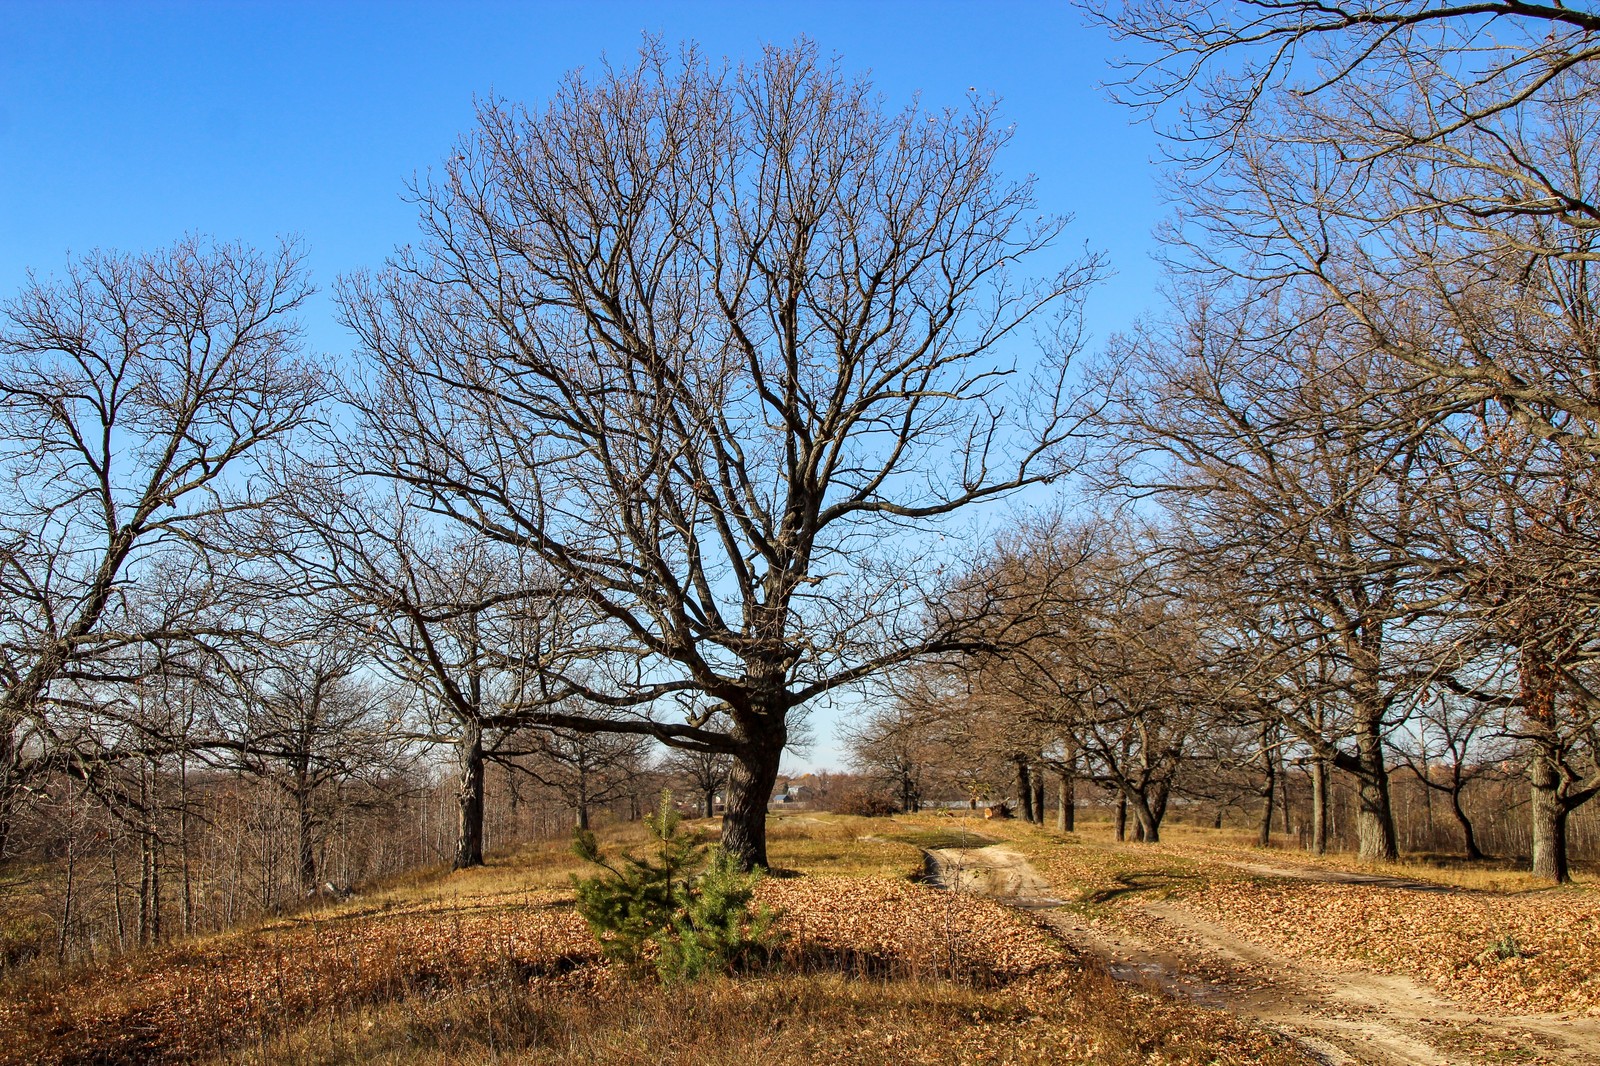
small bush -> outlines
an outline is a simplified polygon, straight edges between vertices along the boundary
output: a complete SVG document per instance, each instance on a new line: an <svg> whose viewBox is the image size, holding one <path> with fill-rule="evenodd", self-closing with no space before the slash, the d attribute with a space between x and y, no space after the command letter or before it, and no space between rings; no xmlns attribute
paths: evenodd
<svg viewBox="0 0 1600 1066"><path fill-rule="evenodd" d="M1496 958L1501 960L1527 957L1527 953L1515 936L1507 932L1491 946L1490 951Z"/></svg>
<svg viewBox="0 0 1600 1066"><path fill-rule="evenodd" d="M600 942L603 956L637 972L651 965L664 982L686 981L714 972L729 973L769 956L780 940L774 926L777 915L767 907L752 908L753 890L763 875L760 870L741 872L734 858L719 847L711 847L683 829L669 792L664 792L659 810L644 820L654 844L653 855L642 857L625 851L618 866L604 860L593 832L578 831L573 850L582 858L603 868L607 873L588 879L574 878L578 911Z"/></svg>

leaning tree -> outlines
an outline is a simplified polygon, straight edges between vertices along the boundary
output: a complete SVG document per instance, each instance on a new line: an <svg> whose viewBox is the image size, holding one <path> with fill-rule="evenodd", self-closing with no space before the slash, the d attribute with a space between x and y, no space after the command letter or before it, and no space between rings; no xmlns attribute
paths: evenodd
<svg viewBox="0 0 1600 1066"><path fill-rule="evenodd" d="M673 746L733 756L722 842L745 865L766 863L764 816L794 712L817 698L957 639L925 627L922 576L937 577L938 524L956 511L1062 474L1076 430L1064 367L1077 338L1078 306L1099 262L1055 253L1065 220L1038 212L1031 182L1005 180L996 165L1009 134L987 102L948 110L886 109L868 81L849 78L805 43L734 69L648 45L636 67L570 75L542 110L489 100L437 175L414 186L424 238L376 275L350 280L341 301L374 371L352 399L375 463L437 514L543 561L592 609L616 653L614 668L559 680L584 705L610 709L586 728L646 734Z"/></svg>

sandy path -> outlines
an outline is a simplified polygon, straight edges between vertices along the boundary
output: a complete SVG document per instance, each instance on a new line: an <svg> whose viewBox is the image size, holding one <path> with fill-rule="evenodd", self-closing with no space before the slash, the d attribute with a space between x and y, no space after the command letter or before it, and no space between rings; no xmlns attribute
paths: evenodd
<svg viewBox="0 0 1600 1066"><path fill-rule="evenodd" d="M927 852L930 877L951 889L989 896L1031 912L1074 947L1102 959L1115 978L1154 986L1204 1006L1225 1009L1290 1036L1334 1066L1350 1063L1408 1066L1514 1062L1531 1066L1600 1066L1600 1019L1549 1015L1507 1016L1469 1011L1407 977L1368 971L1329 968L1283 956L1231 929L1207 920L1170 901L1130 900L1093 919L1063 905L1057 893L1021 853L1002 847L940 850ZM1338 870L1250 866L1250 870L1263 875L1345 880ZM1348 879L1433 892L1438 886L1351 874Z"/></svg>

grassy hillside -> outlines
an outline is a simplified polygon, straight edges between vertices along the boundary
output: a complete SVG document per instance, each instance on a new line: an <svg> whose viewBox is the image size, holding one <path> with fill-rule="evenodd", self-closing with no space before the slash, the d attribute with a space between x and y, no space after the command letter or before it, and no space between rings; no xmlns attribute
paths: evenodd
<svg viewBox="0 0 1600 1066"><path fill-rule="evenodd" d="M610 971L571 905L569 878L582 867L559 842L498 857L485 869L453 874L437 872L365 893L345 903L73 972L35 971L0 988L0 1063L218 1062L263 1064L568 1062L748 1063L760 1059L866 1063L1294 1063L1307 1061L1277 1038L1216 1012L1174 1003L1151 991L1116 984L1026 918L995 904L915 883L924 847L972 844L962 820L936 816L872 820L800 815L773 819L770 851L779 874L761 885L761 898L781 909L788 940L772 970L669 989ZM611 831L610 847L639 840L635 826Z"/></svg>

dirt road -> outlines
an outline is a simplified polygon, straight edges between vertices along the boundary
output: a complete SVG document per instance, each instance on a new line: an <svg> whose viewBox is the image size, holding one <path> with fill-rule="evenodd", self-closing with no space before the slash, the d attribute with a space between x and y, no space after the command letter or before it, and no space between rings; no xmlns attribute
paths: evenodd
<svg viewBox="0 0 1600 1066"><path fill-rule="evenodd" d="M1127 900L1114 908L1083 909L1066 904L1071 886L1051 886L1022 854L1003 845L968 849L938 849L927 852L930 876L949 889L992 897L1033 913L1073 947L1101 959L1115 978L1151 985L1204 1006L1225 1009L1290 1036L1334 1066L1349 1063L1416 1066L1511 1062L1533 1066L1600 1066L1600 1020L1574 1016L1489 1014L1467 1010L1419 983L1401 975L1320 966L1310 960L1288 958L1230 928L1202 918L1174 901ZM1260 876L1315 879L1346 876L1323 869L1257 865L1249 871ZM1438 885L1406 885L1421 891L1441 891Z"/></svg>

